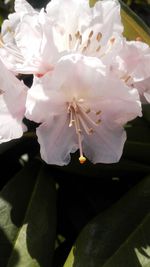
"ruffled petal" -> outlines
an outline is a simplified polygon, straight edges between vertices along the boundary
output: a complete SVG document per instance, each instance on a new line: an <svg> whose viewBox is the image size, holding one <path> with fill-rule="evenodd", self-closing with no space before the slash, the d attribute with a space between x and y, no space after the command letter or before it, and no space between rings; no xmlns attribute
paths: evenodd
<svg viewBox="0 0 150 267"><path fill-rule="evenodd" d="M19 66L19 63L16 68L20 73L27 73L44 74L48 71L53 70L53 63L57 61L58 56L58 52L53 41L52 30L47 17L43 9L39 14L28 14L23 17L22 21L17 29L15 38L17 46L20 50L24 58L24 63Z"/></svg>
<svg viewBox="0 0 150 267"><path fill-rule="evenodd" d="M70 159L70 153L72 153L76 151L78 147L75 133L74 129L68 127L68 119L66 115L61 115L57 116L55 115L53 116L49 116L48 120L37 128L37 131L38 141L40 145L41 156L45 162L46 161L49 164L66 165L69 163Z"/></svg>
<svg viewBox="0 0 150 267"><path fill-rule="evenodd" d="M27 87L21 82L5 68L5 66L0 61L0 66L1 70L0 75L0 86L1 90L0 99L0 143L5 142L10 140L16 138L20 137L23 133L24 129L22 122L24 115L25 111L26 91Z"/></svg>
<svg viewBox="0 0 150 267"><path fill-rule="evenodd" d="M94 163L100 163L98 162L105 163L113 163L118 162L121 156L123 151L123 147L126 140L126 134L123 128L116 125L110 121L106 121L102 121L100 125L96 128L94 133L91 135L85 135L84 137L83 144L84 154L86 155L88 159Z"/></svg>

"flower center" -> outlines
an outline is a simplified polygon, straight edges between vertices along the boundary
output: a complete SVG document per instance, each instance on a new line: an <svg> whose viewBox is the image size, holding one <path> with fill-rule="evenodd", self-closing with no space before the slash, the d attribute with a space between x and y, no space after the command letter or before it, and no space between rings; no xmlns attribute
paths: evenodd
<svg viewBox="0 0 150 267"><path fill-rule="evenodd" d="M98 117L101 113L101 111L100 110L96 111L90 109L90 107L87 107L85 103L85 100L81 98L78 100L74 98L73 99L71 102L67 103L68 107L69 121L69 127L70 127L74 126L78 139L79 148L80 154L79 160L82 165L86 160L86 159L83 154L82 141L82 134L83 132L87 134L88 135L92 135L94 132L94 128L98 126L101 121L102 120ZM93 113L96 118L97 119L93 119Z"/></svg>
<svg viewBox="0 0 150 267"><path fill-rule="evenodd" d="M80 51L80 52L85 54L86 53L90 50L91 46L92 43L96 43L95 44L94 48L95 52L99 52L101 48L100 43L102 37L102 33L100 32L98 32L96 36L94 36L94 32L92 29L88 34L87 36L84 36L85 37L83 41L83 36L80 32L81 31L77 31L73 36L73 34L69 34L69 48L70 50L74 49L76 51Z"/></svg>

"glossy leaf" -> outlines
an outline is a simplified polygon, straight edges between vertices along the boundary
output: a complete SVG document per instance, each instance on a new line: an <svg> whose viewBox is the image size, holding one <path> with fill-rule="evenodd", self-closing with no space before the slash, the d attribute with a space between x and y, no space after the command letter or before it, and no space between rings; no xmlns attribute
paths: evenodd
<svg viewBox="0 0 150 267"><path fill-rule="evenodd" d="M40 162L35 162L25 167L5 186L0 195L0 267L21 267L25 266L42 267L52 266L52 257L54 248L56 221L56 206L55 185L46 168L40 169Z"/></svg>
<svg viewBox="0 0 150 267"><path fill-rule="evenodd" d="M130 40L134 40L138 37L140 37L143 42L145 42L150 45L150 30L148 27L139 16L138 16L126 5L120 0L121 4L121 12L122 22L124 26L124 34L126 38Z"/></svg>
<svg viewBox="0 0 150 267"><path fill-rule="evenodd" d="M149 229L150 219L149 215L150 209L150 177L147 177L134 188L116 204L112 208L98 216L93 220L83 229L69 255L64 267L118 267L146 267L150 266L150 227Z"/></svg>

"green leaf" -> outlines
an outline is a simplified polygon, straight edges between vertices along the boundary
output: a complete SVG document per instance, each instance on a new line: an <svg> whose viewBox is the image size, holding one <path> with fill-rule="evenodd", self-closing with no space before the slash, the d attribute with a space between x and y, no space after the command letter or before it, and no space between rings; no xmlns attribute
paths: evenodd
<svg viewBox="0 0 150 267"><path fill-rule="evenodd" d="M120 267L120 266L124 267L128 266L129 267L135 267L133 266L140 267L138 266L145 267L149 267L150 265L150 226L149 228L150 222L150 213L142 222L133 233L126 241L118 250L115 255L112 256L104 266L105 267Z"/></svg>
<svg viewBox="0 0 150 267"><path fill-rule="evenodd" d="M148 26L144 23L142 19L141 19L124 3L120 0L121 8L121 14L122 22L124 26L124 36L129 40L134 40L138 37L140 37L141 38L143 42L145 42L150 45L150 30ZM96 0L89 0L90 6L94 6L94 4L98 1Z"/></svg>
<svg viewBox="0 0 150 267"><path fill-rule="evenodd" d="M150 176L144 179L115 205L107 211L101 214L94 219L83 229L69 255L64 267L119 267L150 267L150 219L149 215L150 209Z"/></svg>
<svg viewBox="0 0 150 267"><path fill-rule="evenodd" d="M135 40L138 37L140 37L142 41L150 45L150 30L148 26L144 23L142 19L138 16L125 4L120 0L121 6L121 12L122 22L124 26L124 35L127 39L131 40Z"/></svg>
<svg viewBox="0 0 150 267"><path fill-rule="evenodd" d="M52 266L52 257L54 248L56 221L56 195L55 184L45 166L40 170L41 163L38 161L24 167L3 189L0 195L0 267L43 267Z"/></svg>

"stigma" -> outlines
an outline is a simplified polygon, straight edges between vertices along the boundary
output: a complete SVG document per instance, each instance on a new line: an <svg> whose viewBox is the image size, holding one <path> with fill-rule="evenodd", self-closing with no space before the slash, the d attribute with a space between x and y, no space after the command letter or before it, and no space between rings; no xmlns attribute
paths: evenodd
<svg viewBox="0 0 150 267"><path fill-rule="evenodd" d="M82 141L85 134L87 135L91 135L91 137L94 133L95 128L99 125L101 121L100 117L101 111L99 110L94 110L90 108L90 107L86 105L86 101L85 100L81 98L79 99L73 98L73 99L71 102L67 103L67 110L69 117L69 127L74 127L77 136L79 149L80 157L79 155L79 160L80 164L84 164L86 162L86 158L83 153Z"/></svg>

